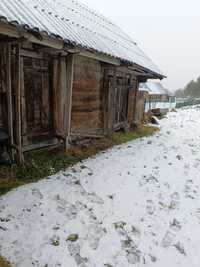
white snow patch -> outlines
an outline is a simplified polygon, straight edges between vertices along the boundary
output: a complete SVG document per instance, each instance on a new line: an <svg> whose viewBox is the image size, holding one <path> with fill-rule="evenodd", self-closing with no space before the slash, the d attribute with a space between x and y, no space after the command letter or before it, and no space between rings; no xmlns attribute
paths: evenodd
<svg viewBox="0 0 200 267"><path fill-rule="evenodd" d="M200 109L195 107L181 110L176 113L169 113L168 118L161 120L161 131L152 137L142 139L119 146L77 165L73 168L37 183L21 187L0 198L0 254L10 260L14 267L78 267L127 267L132 266L169 267L200 267L199 249L200 245L200 175ZM68 240L71 235L79 238L72 241Z"/></svg>

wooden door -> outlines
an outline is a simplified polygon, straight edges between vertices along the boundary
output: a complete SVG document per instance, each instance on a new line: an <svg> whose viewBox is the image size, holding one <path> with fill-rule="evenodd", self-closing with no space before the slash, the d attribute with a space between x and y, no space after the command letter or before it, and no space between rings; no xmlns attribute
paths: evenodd
<svg viewBox="0 0 200 267"><path fill-rule="evenodd" d="M116 86L114 90L114 115L115 113L114 120L114 129L120 128L123 124L127 122L127 118L128 100L129 88L127 87L126 78L122 76L118 76Z"/></svg>
<svg viewBox="0 0 200 267"><path fill-rule="evenodd" d="M33 143L43 141L45 141L48 135L50 137L53 130L52 101L52 90L50 78L51 76L49 65L49 61L45 59L39 59L29 58L23 57L24 82L24 88L23 86L24 94L24 114L25 118L24 127L23 126L24 131L23 135L27 137L29 141Z"/></svg>
<svg viewBox="0 0 200 267"><path fill-rule="evenodd" d="M105 132L108 132L109 134L114 131L124 127L127 122L128 118L127 119L128 113L128 101L130 85L129 84L129 79L126 74L122 73L116 73L116 71L110 70L105 70L104 76L104 80L105 106L104 118L105 124Z"/></svg>

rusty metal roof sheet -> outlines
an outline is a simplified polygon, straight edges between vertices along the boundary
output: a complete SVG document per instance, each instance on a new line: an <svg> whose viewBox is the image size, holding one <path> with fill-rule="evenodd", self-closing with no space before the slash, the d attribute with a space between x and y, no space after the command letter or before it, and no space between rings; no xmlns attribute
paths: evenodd
<svg viewBox="0 0 200 267"><path fill-rule="evenodd" d="M5 19L10 23L22 25L26 28L30 28L40 32L60 38L69 43L88 49L93 49L100 52L140 66L148 69L162 76L163 74L159 69L152 61L138 46L134 41L117 26L101 15L76 0L0 0L0 19Z"/></svg>

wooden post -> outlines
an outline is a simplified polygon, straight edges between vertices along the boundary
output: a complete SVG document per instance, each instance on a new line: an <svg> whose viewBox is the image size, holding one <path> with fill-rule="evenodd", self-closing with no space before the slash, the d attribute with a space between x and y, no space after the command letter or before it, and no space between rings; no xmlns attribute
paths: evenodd
<svg viewBox="0 0 200 267"><path fill-rule="evenodd" d="M61 116L62 122L61 120L62 126L62 135L64 138L65 140L66 132L65 134L66 128L66 119L68 115L67 114L68 111L66 107L67 107L67 90L68 90L66 82L67 82L67 77L66 72L67 74L67 68L66 63L67 65L67 60L66 56L62 56L61 58L61 62L60 79L61 83L60 88L60 98L61 112Z"/></svg>
<svg viewBox="0 0 200 267"><path fill-rule="evenodd" d="M62 109L61 105L62 101L61 96L62 85L61 74L62 69L61 68L61 59L62 58L58 57L54 59L53 68L53 115L53 121L54 129L56 130L56 134L58 135L62 135Z"/></svg>
<svg viewBox="0 0 200 267"><path fill-rule="evenodd" d="M135 79L132 85L129 89L128 100L128 114L127 114L129 126L131 126L132 123L134 123L136 116L135 118L136 114L136 108L137 104L136 106L137 94L136 81Z"/></svg>
<svg viewBox="0 0 200 267"><path fill-rule="evenodd" d="M108 101L109 91L108 93L109 83L108 70L103 68L103 80L102 84L103 96L103 115L104 131L104 135L107 135L108 133Z"/></svg>
<svg viewBox="0 0 200 267"><path fill-rule="evenodd" d="M16 88L16 134L17 152L17 162L20 164L22 164L24 160L23 156L22 145L22 139L21 120L21 82L22 84L21 77L21 64L20 45L17 45L16 48Z"/></svg>
<svg viewBox="0 0 200 267"><path fill-rule="evenodd" d="M14 142L13 131L13 113L12 100L12 96L11 79L11 46L9 43L7 46L7 51L6 56L7 54L6 62L7 60L6 69L6 79L7 95L7 99L8 117L8 131L10 139L10 143L11 147L13 146ZM13 162L14 158L13 151L12 153L11 151L11 155L9 155L13 158L11 159ZM12 152L12 148L11 149Z"/></svg>
<svg viewBox="0 0 200 267"><path fill-rule="evenodd" d="M117 71L116 67L114 67L113 72L113 77L112 84L109 86L108 91L109 89L108 104L108 135L112 135L113 134L114 126L115 106L114 99L115 93L117 86Z"/></svg>
<svg viewBox="0 0 200 267"><path fill-rule="evenodd" d="M134 108L133 113L134 111L133 116L133 121L135 124L137 109L136 111L138 98L139 86L139 82L137 79L135 82L135 89L134 104Z"/></svg>
<svg viewBox="0 0 200 267"><path fill-rule="evenodd" d="M57 102L57 93L58 75L57 77L58 69L58 61L57 59L53 59L53 124L54 128L56 131L57 134L58 124L58 120L57 115L58 111Z"/></svg>
<svg viewBox="0 0 200 267"><path fill-rule="evenodd" d="M67 61L66 80L66 101L64 107L64 124L65 138L66 136L65 143L65 147L66 151L67 151L69 147L69 143L71 131L71 121L72 103L72 94L73 88L74 70L74 56L73 54L69 54L67 57Z"/></svg>
<svg viewBox="0 0 200 267"><path fill-rule="evenodd" d="M21 116L23 119L23 121L21 121L21 127L22 131L21 135L22 135L23 146L27 145L28 144L27 129L27 119L26 102L25 88L24 83L24 62L22 57L21 56L20 64L21 72L20 70L21 76L20 80L21 80L20 86L21 94L20 92L21 104Z"/></svg>

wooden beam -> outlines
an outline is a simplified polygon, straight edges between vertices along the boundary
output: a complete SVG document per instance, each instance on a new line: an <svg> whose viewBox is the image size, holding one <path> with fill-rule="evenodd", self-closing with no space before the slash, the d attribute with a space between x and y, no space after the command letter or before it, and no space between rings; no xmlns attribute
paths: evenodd
<svg viewBox="0 0 200 267"><path fill-rule="evenodd" d="M121 65L121 61L120 60L115 58L111 56L107 56L103 54L97 52L93 52L93 53L89 51L85 50L81 50L79 54L80 55L85 57L90 58L103 62L114 65L119 66Z"/></svg>
<svg viewBox="0 0 200 267"><path fill-rule="evenodd" d="M7 98L8 116L8 130L10 139L10 143L11 147L12 147L14 143L13 130L13 114L12 97L11 79L11 45L9 44L8 43L6 51L7 50L6 56L7 56L6 62L7 60L6 69L6 78L7 94ZM11 153L12 160L14 159L13 157L13 153Z"/></svg>
<svg viewBox="0 0 200 267"><path fill-rule="evenodd" d="M66 151L69 147L69 144L71 132L71 122L72 104L72 93L73 87L74 69L74 56L75 55L71 54L67 56L67 61L66 80L66 101L64 107L64 129L66 136L66 140L65 145Z"/></svg>
<svg viewBox="0 0 200 267"><path fill-rule="evenodd" d="M16 48L16 77L17 75L16 84L16 141L18 149L17 152L17 162L20 164L22 164L24 160L23 156L22 145L22 139L21 120L21 81L21 58L20 49L21 49L20 45L17 45Z"/></svg>
<svg viewBox="0 0 200 267"><path fill-rule="evenodd" d="M27 128L28 128L27 123L27 118L26 101L26 96L24 82L24 61L22 56L21 54L20 61L20 70L21 76L20 80L21 80L20 84L21 96L20 94L21 104L21 110L20 112L23 119L21 122L21 126L23 145L24 146L28 143Z"/></svg>
<svg viewBox="0 0 200 267"><path fill-rule="evenodd" d="M66 127L67 129L66 122L67 124L66 118L68 117L67 100L67 90L68 92L67 83L67 58L65 57L60 57L61 67L59 75L60 77L60 97L61 115L61 121L62 125L61 126L62 131L60 133L64 138L64 143L66 140Z"/></svg>
<svg viewBox="0 0 200 267"><path fill-rule="evenodd" d="M11 37L25 39L30 42L34 43L39 44L57 49L63 49L64 47L64 41L62 40L54 39L44 35L42 35L42 40L41 40L37 38L33 35L29 33L21 27L14 26L9 24L9 23L4 22L0 22L0 34L2 34Z"/></svg>
<svg viewBox="0 0 200 267"><path fill-rule="evenodd" d="M58 100L60 96L60 84L59 67L59 60L60 59L56 58L53 61L53 124L55 131L56 129L56 134L61 134L60 131L60 126L59 122L60 112L59 113L60 108L58 102Z"/></svg>
<svg viewBox="0 0 200 267"><path fill-rule="evenodd" d="M108 133L108 101L109 103L108 98L108 93L109 95L108 89L109 85L108 74L106 69L102 68L103 77L102 81L102 85L101 85L103 93L102 103L103 105L103 119L104 131L104 135L107 135Z"/></svg>
<svg viewBox="0 0 200 267"><path fill-rule="evenodd" d="M113 69L113 80L110 84L108 90L109 90L108 95L108 115L107 113L108 119L108 135L112 135L113 134L114 126L115 107L114 98L115 92L117 85L117 69L115 66Z"/></svg>
<svg viewBox="0 0 200 267"><path fill-rule="evenodd" d="M135 83L135 89L134 104L133 118L133 122L135 122L136 118L137 109L136 111L137 107L138 96L139 88L139 81L137 80L135 81L136 85Z"/></svg>
<svg viewBox="0 0 200 267"><path fill-rule="evenodd" d="M21 49L21 55L22 57L26 57L38 59L43 59L44 57L45 56L41 53L39 53L23 49Z"/></svg>

